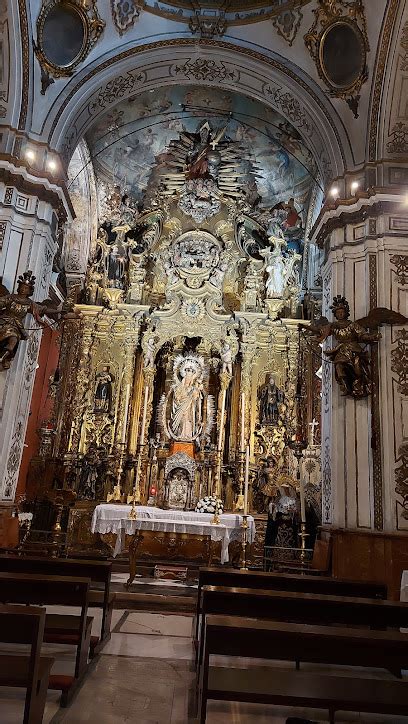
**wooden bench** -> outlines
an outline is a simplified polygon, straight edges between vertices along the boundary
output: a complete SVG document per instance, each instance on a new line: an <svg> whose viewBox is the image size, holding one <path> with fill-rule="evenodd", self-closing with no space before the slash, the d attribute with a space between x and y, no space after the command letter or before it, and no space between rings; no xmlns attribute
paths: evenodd
<svg viewBox="0 0 408 724"><path fill-rule="evenodd" d="M408 682L320 675L313 673L271 667L241 668L210 666L210 655L216 655L273 660L295 661L300 660L313 663L390 669L394 667L405 669L408 661L407 636L394 632L376 632L351 629L258 621L243 618L214 616L208 615L206 619L204 634L204 653L199 686L199 721L205 723L207 703L210 699L329 709L330 723L334 723L335 711L346 711L404 715L408 712Z"/></svg>
<svg viewBox="0 0 408 724"><path fill-rule="evenodd" d="M382 584L367 582L348 581L326 577L265 572L261 571L243 571L231 568L201 567L199 571L197 606L195 622L195 638L198 639L199 621L201 610L201 588L206 585L272 590L289 591L322 595L342 596L375 599L373 598L387 599L387 587Z"/></svg>
<svg viewBox="0 0 408 724"><path fill-rule="evenodd" d="M202 659L202 632L207 614L241 616L278 621L322 625L342 625L368 627L375 629L380 629L408 627L408 603L374 599L363 599L282 591L271 591L209 586L203 586L201 593L202 598L201 609L201 632L197 659L200 663Z"/></svg>
<svg viewBox="0 0 408 724"><path fill-rule="evenodd" d="M102 617L100 641L96 640L92 637L91 643L92 653L96 653L110 638L111 621L115 595L110 590L112 567L112 561L97 561L85 559L48 558L42 557L5 555L0 555L0 572L21 573L28 573L41 575L85 577L91 579L91 587L89 595L89 607L102 608ZM101 591L94 587L95 583L102 586Z"/></svg>
<svg viewBox="0 0 408 724"><path fill-rule="evenodd" d="M81 611L79 616L60 614L47 614L45 623L44 642L71 645L76 647L75 671L74 676L51 675L49 686L62 691L61 705L65 707L75 692L79 682L87 670L92 624L93 618L87 615L88 609L90 583L89 579L69 577L39 576L32 574L16 574L2 572L0 576L0 601L7 603L33 605L54 605L79 607Z"/></svg>
<svg viewBox="0 0 408 724"><path fill-rule="evenodd" d="M53 658L40 656L45 623L45 609L32 607L6 606L0 606L0 642L8 644L27 644L31 647L28 655L0 654L0 686L7 687L26 688L23 724L41 724L43 717L49 680L50 671L54 662Z"/></svg>

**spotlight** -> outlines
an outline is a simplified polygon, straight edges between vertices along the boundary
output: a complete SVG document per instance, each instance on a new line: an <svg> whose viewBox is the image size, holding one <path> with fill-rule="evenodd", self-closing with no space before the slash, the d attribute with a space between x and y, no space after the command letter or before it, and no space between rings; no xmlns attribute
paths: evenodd
<svg viewBox="0 0 408 724"><path fill-rule="evenodd" d="M53 158L49 158L47 162L47 167L50 171L55 172L57 168L57 164L56 162Z"/></svg>
<svg viewBox="0 0 408 724"><path fill-rule="evenodd" d="M330 189L330 195L335 199L339 197L339 188L336 186L335 186Z"/></svg>
<svg viewBox="0 0 408 724"><path fill-rule="evenodd" d="M35 152L31 149L27 149L25 152L25 156L28 161L32 162L34 161L36 157Z"/></svg>
<svg viewBox="0 0 408 724"><path fill-rule="evenodd" d="M351 191L354 195L359 187L359 182L357 181L353 181L351 184Z"/></svg>

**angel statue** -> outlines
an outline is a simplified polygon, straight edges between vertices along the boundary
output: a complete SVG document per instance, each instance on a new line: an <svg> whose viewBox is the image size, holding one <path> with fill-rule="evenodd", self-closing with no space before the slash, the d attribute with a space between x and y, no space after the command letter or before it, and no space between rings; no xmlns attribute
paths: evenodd
<svg viewBox="0 0 408 724"><path fill-rule="evenodd" d="M10 368L13 359L17 352L19 342L28 338L23 322L27 314L31 313L38 324L43 327L49 326L40 318L44 315L55 316L57 310L50 299L37 303L28 298L34 294L35 277L31 271L26 271L18 278L17 287L17 293L9 293L5 287L0 283L0 370L6 370Z"/></svg>
<svg viewBox="0 0 408 724"><path fill-rule="evenodd" d="M344 396L351 396L357 399L367 397L371 392L372 387L370 357L363 344L378 342L382 335L377 332L367 332L366 329L376 328L381 324L405 324L408 319L401 314L383 307L371 310L369 315L354 322L349 320L350 314L349 304L344 296L338 295L333 299L333 303L330 308L333 312L336 321L330 323L324 316L319 320L307 328L313 333L318 335L318 341L321 343L330 336L334 337L337 343L333 349L325 350L324 354L331 359L335 367L335 377Z"/></svg>

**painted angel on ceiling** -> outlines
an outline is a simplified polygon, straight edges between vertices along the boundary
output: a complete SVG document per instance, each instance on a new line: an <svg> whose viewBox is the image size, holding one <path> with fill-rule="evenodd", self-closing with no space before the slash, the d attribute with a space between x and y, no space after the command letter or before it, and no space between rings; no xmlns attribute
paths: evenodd
<svg viewBox="0 0 408 724"><path fill-rule="evenodd" d="M336 320L329 322L325 316L307 328L317 336L320 343L332 336L337 344L331 349L327 349L323 352L332 362L335 367L335 377L344 396L351 396L357 399L366 397L372 392L371 357L364 345L378 342L381 338L381 333L368 331L376 329L382 324L406 324L408 320L405 316L392 310L382 307L371 310L367 316L353 322L349 319L350 315L349 305L345 297L338 295L334 297L332 307L330 307Z"/></svg>
<svg viewBox="0 0 408 724"><path fill-rule="evenodd" d="M0 370L6 370L10 368L13 359L17 352L20 341L29 339L24 325L24 321L27 314L31 313L38 324L43 327L49 326L41 319L45 315L52 317L59 313L52 300L47 299L42 302L34 302L30 297L34 294L35 278L31 271L26 271L18 278L17 287L17 293L9 293L6 287L0 283Z"/></svg>

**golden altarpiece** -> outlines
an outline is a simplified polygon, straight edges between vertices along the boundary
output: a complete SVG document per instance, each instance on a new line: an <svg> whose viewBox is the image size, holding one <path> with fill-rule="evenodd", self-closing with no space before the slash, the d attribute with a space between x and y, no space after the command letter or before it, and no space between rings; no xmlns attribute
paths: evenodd
<svg viewBox="0 0 408 724"><path fill-rule="evenodd" d="M263 544L268 502L284 480L295 488L295 461L287 443L295 431L295 395L299 372L299 338L301 253L294 242L303 232L300 220L291 202L270 210L258 208L240 187L241 148L219 133L215 135L207 122L194 134L184 134L170 146L169 159L142 211L133 207L128 197L115 188L107 199L104 219L90 260L84 294L63 323L59 386L55 407L58 411L53 456L63 463L64 485L77 491L77 501L70 514L69 530L72 545L91 546L90 519L96 503L103 501L132 501L162 507L193 510L199 498L212 494L222 498L225 511L237 510L241 505L245 446L250 445L249 510L256 515L259 547ZM318 450L312 439L310 448L315 467L320 467ZM320 401L306 412L310 420L316 415ZM303 374L308 374L303 353Z"/></svg>

